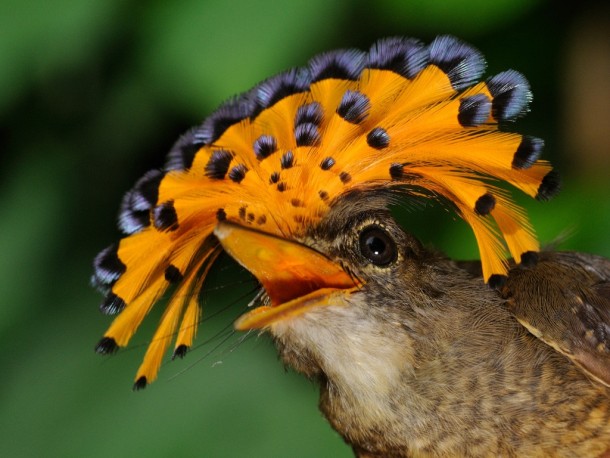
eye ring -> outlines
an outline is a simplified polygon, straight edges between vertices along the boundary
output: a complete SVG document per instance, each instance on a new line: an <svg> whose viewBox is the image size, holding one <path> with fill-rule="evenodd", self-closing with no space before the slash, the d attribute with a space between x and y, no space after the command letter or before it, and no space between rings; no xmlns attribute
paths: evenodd
<svg viewBox="0 0 610 458"><path fill-rule="evenodd" d="M389 234L383 229L377 225L371 225L362 229L359 236L359 247L361 255L376 266L384 267L394 262L397 258L397 247L395 242Z"/></svg>

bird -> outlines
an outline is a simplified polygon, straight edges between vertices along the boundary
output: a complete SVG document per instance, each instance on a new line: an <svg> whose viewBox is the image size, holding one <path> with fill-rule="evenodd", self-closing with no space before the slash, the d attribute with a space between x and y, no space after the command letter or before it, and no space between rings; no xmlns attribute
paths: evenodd
<svg viewBox="0 0 610 458"><path fill-rule="evenodd" d="M225 102L203 122L183 135L172 147L163 166L147 172L123 198L117 223L125 236L96 255L91 283L105 294L99 310L116 317L94 349L108 355L126 346L146 316L168 291L172 292L136 375L133 389L140 390L155 380L170 343L174 341L172 358L185 356L193 344L201 317L202 286L221 253L226 253L255 277L261 291L234 324L238 331L257 330L271 335L283 363L319 384L321 412L358 457L481 456L610 456L610 260L597 255L541 249L524 209L517 205L507 184L540 201L550 200L560 189L559 175L542 156L544 140L510 131L511 123L528 112L533 93L525 76L512 69L482 79L487 64L479 50L453 36L440 35L427 44L414 38L392 37L378 40L367 51L344 49L319 54L302 67L286 71ZM395 220L389 207L424 201L444 206L471 226L481 260L454 260L420 242Z"/></svg>

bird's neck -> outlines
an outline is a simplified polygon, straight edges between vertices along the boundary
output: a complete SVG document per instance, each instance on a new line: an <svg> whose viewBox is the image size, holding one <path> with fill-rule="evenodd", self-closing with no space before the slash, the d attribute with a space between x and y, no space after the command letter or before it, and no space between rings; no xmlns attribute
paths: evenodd
<svg viewBox="0 0 610 458"><path fill-rule="evenodd" d="M494 342L494 334L500 337L508 321L519 327L500 307L489 307L490 302L500 301L482 284L481 295L471 303L458 306L460 292L447 289L444 297L432 299L400 296L395 303L368 305L361 303L372 299L363 293L358 304L323 307L286 322L275 325L272 331L283 360L294 369L320 381L321 387L321 408L330 422L351 444L366 444L371 449L383 450L404 449L405 444L429 446L425 441L436 436L429 431L462 430L460 415L442 410L458 408L454 405L438 407L457 389L466 396L470 389L467 385L457 387L452 379L458 370L457 365L471 366L472 380L477 381L477 362L469 355L477 353L473 347L482 344L484 352L502 351L502 342ZM466 354L456 357L451 342L465 342L460 348ZM496 314L487 320L475 322L476 314ZM460 367L464 382L468 384L469 367ZM477 310L477 301L487 303L486 311Z"/></svg>
<svg viewBox="0 0 610 458"><path fill-rule="evenodd" d="M404 418L398 418L399 413L393 404L396 394L405 392L404 382L414 376L414 359L409 349L413 348L410 336L404 330L399 320L383 323L362 314L366 308L346 306L329 306L274 327L273 332L281 357L292 368L321 382L321 408L333 426L345 436L372 430L389 421L404 422ZM413 398L407 402L414 406L421 405L420 400ZM359 418L353 417L356 411Z"/></svg>

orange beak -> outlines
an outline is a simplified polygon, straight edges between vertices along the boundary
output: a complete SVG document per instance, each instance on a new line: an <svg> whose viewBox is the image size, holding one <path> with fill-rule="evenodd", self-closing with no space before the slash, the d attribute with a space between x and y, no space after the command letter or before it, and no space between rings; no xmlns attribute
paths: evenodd
<svg viewBox="0 0 610 458"><path fill-rule="evenodd" d="M216 226L214 233L227 253L255 276L265 289L271 301L271 305L258 307L240 317L235 324L235 329L244 330L268 327L278 321L297 316L313 308L326 305L341 305L346 294L358 288L361 284L349 275L339 266L321 254L301 244L235 224L223 221Z"/></svg>

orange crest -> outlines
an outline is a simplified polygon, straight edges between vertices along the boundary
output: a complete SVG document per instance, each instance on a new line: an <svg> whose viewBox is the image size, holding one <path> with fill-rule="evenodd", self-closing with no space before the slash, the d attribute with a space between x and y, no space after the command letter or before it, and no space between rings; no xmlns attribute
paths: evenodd
<svg viewBox="0 0 610 458"><path fill-rule="evenodd" d="M336 201L349 192L393 188L398 194L413 192L447 200L471 227L478 243L485 279L507 272L506 250L519 262L522 253L538 249L538 244L523 210L516 206L507 193L491 184L494 179L505 181L531 196L545 201L558 190L558 179L548 163L538 159L544 143L537 138L501 131L498 124L513 120L527 111L531 95L526 79L511 69L478 83L486 65L479 52L453 37L441 36L426 46L413 39L391 38L376 42L367 53L356 50L341 50L317 56L304 68L291 70L263 82L250 91L231 100L180 139L170 152L165 169L148 172L123 199L119 225L126 237L97 255L93 283L107 294L101 311L118 315L96 348L99 353L109 353L127 344L147 313L171 284L176 287L135 380L137 389L154 379L170 340L176 335L175 354L182 355L191 346L200 317L198 296L206 275L221 249L212 233L217 221L226 219L290 239L303 236L323 218Z"/></svg>

